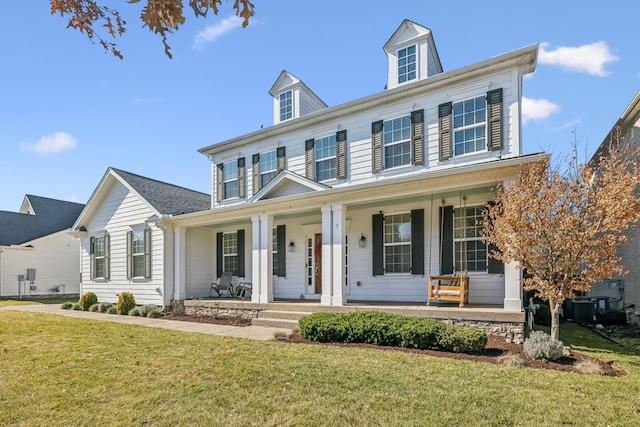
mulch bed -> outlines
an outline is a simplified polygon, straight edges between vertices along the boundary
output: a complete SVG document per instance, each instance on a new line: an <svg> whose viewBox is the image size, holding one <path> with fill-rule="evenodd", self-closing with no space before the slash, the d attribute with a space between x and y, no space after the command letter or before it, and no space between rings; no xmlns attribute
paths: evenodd
<svg viewBox="0 0 640 427"><path fill-rule="evenodd" d="M604 361L576 352L572 352L571 356L564 356L555 361L544 361L533 359L525 355L522 344L506 343L504 337L489 335L487 344L484 350L478 353L457 353L438 350L423 350L399 347L379 346L370 344L354 343L320 343L307 340L294 333L285 338L278 339L282 342L299 343L330 346L370 348L386 351L395 351L454 359L500 364L499 357L508 352L519 356L524 362L524 366L539 369L548 369L569 372L577 372L573 366L577 362L583 360L592 360L601 365L605 376L618 377L626 375L625 371L610 362ZM170 314L162 317L163 319L218 324L233 326L250 326L252 320L226 316L194 316L183 314Z"/></svg>

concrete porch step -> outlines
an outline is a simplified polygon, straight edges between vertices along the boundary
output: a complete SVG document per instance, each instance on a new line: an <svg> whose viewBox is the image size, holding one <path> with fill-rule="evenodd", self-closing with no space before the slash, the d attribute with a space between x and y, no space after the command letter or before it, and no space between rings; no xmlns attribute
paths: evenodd
<svg viewBox="0 0 640 427"><path fill-rule="evenodd" d="M296 320L285 319L269 318L254 318L252 321L252 326L260 326L277 328L292 329L298 327L298 321Z"/></svg>
<svg viewBox="0 0 640 427"><path fill-rule="evenodd" d="M262 310L259 314L259 318L272 319L294 320L297 321L304 316L310 314L309 312L293 311L269 310Z"/></svg>

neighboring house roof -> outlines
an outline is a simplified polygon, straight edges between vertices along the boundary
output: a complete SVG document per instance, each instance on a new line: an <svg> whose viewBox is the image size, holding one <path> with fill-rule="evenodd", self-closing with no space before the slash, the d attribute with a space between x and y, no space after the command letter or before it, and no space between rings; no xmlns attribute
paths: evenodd
<svg viewBox="0 0 640 427"><path fill-rule="evenodd" d="M210 195L182 187L148 178L135 174L114 168L110 168L127 182L137 193L157 210L161 214L182 214L195 212L210 209L211 201Z"/></svg>
<svg viewBox="0 0 640 427"><path fill-rule="evenodd" d="M81 230L83 226L86 226L97 211L115 183L119 182L140 197L151 209L157 216L186 214L210 209L211 205L210 195L146 177L115 168L109 167L88 201L86 206L73 225L73 230Z"/></svg>
<svg viewBox="0 0 640 427"><path fill-rule="evenodd" d="M629 130L637 126L640 121L640 91L638 91L630 103L605 137L603 141L596 150L589 163L597 163L602 155L607 152L610 144L615 141L618 136L623 137L627 137L631 136L632 140L626 141L634 147L637 147L640 140L640 135L628 135Z"/></svg>
<svg viewBox="0 0 640 427"><path fill-rule="evenodd" d="M74 223L84 208L83 204L30 195L26 195L22 206L31 205L31 213L23 213L0 211L0 246L19 245L41 237L71 228Z"/></svg>

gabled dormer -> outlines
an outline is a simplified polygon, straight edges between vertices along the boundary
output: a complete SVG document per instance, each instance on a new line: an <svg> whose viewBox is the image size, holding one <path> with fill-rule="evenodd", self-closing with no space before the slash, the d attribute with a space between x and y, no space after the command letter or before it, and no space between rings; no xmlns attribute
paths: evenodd
<svg viewBox="0 0 640 427"><path fill-rule="evenodd" d="M306 114L329 107L299 79L284 69L268 93L274 97L274 125L291 119L300 117Z"/></svg>
<svg viewBox="0 0 640 427"><path fill-rule="evenodd" d="M431 30L409 20L405 19L383 48L388 58L388 89L390 89L435 75L443 72Z"/></svg>

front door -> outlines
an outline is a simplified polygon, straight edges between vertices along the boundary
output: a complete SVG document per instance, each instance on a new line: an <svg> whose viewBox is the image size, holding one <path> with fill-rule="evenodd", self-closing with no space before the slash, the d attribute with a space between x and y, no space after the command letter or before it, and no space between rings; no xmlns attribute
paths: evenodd
<svg viewBox="0 0 640 427"><path fill-rule="evenodd" d="M322 294L322 233L316 233L314 241L314 272L315 294Z"/></svg>

